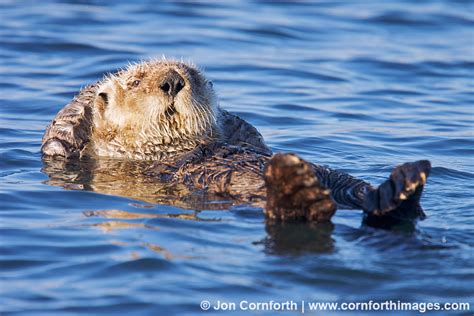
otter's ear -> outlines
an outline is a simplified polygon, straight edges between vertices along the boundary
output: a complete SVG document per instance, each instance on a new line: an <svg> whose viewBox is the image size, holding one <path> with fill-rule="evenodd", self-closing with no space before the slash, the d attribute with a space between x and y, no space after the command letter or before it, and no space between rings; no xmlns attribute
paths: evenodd
<svg viewBox="0 0 474 316"><path fill-rule="evenodd" d="M97 113L102 116L104 115L105 110L109 107L113 97L114 93L114 85L110 82L105 82L105 83L99 86L96 92L96 94L94 100L94 108L96 112Z"/></svg>
<svg viewBox="0 0 474 316"><path fill-rule="evenodd" d="M106 92L99 92L96 96L94 102L94 106L97 111L102 115L108 105L109 101L109 94Z"/></svg>

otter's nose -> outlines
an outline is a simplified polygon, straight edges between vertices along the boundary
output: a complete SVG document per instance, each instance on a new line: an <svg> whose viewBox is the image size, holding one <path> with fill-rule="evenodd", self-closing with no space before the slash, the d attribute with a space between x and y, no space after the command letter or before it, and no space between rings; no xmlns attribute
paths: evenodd
<svg viewBox="0 0 474 316"><path fill-rule="evenodd" d="M176 96L179 92L185 86L185 82L183 78L175 71L171 70L166 76L160 86L160 89L171 96Z"/></svg>

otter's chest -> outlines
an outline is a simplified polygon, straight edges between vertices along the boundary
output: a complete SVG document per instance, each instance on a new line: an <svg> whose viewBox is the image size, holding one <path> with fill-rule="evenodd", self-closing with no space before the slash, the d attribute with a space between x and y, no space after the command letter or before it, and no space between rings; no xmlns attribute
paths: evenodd
<svg viewBox="0 0 474 316"><path fill-rule="evenodd" d="M93 137L88 148L89 154L100 156L116 158L122 158L138 160L154 160L158 161L175 157L183 153L192 150L201 143L196 139L190 139L186 140L178 139L158 139L151 137L128 137L125 135L114 135L111 137L107 135L109 137Z"/></svg>

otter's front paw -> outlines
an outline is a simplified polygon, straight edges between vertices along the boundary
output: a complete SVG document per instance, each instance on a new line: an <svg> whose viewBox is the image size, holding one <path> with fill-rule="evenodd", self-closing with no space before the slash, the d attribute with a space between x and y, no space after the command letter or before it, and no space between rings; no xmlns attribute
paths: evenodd
<svg viewBox="0 0 474 316"><path fill-rule="evenodd" d="M430 162L426 160L422 160L411 163L406 163L395 168L392 172L388 180L383 183L375 190L369 193L365 201L364 210L368 213L368 217L374 219L378 217L390 216L402 220L413 220L419 218L423 218L424 214L419 203L423 190L425 184L430 172L431 166Z"/></svg>
<svg viewBox="0 0 474 316"><path fill-rule="evenodd" d="M303 220L321 222L329 221L336 211L336 205L330 195L330 191L321 185L315 175L312 167L312 165L293 154L276 154L268 163L264 171L264 176L267 192L267 200L265 212L268 219L280 221Z"/></svg>
<svg viewBox="0 0 474 316"><path fill-rule="evenodd" d="M43 144L41 149L43 156L57 157L61 157L68 158L71 154L70 146L65 142L62 141L55 138L52 138L48 140Z"/></svg>

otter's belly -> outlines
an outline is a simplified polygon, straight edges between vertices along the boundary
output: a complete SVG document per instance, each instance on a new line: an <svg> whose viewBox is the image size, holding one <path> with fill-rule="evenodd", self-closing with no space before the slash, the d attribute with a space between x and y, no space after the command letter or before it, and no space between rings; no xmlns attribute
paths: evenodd
<svg viewBox="0 0 474 316"><path fill-rule="evenodd" d="M204 190L209 193L226 196L235 200L258 205L265 200L266 192L264 185L263 172L265 165L269 161L270 156L252 149L229 145L225 143L213 143L205 145L200 145L194 150L176 159L166 160L154 163L147 173L155 176L167 181L184 184L191 189Z"/></svg>

